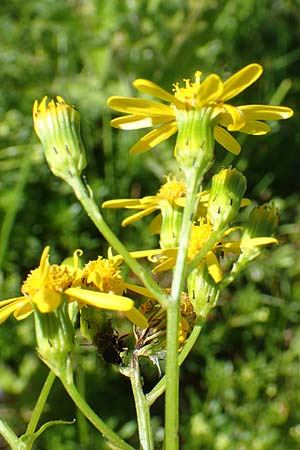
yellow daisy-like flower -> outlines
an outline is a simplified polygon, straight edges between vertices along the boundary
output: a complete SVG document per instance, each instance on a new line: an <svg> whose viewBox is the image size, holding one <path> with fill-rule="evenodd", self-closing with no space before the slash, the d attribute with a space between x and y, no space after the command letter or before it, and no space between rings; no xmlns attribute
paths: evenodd
<svg viewBox="0 0 300 450"><path fill-rule="evenodd" d="M186 193L186 187L183 181L177 181L176 177L166 176L167 182L163 184L155 196L147 196L140 199L122 199L105 201L102 205L103 208L116 208L137 209L140 211L123 220L121 225L125 227L126 226L133 223L138 220L155 212L171 206L183 206L183 199L185 199ZM161 212L151 225L151 231L154 233L159 232L161 221Z"/></svg>
<svg viewBox="0 0 300 450"><path fill-rule="evenodd" d="M39 267L33 270L29 275L23 284L21 290L23 297L14 298L0 302L0 324L4 321L13 313L17 320L21 320L25 318L34 311L33 310L35 305L41 313L49 313L55 310L66 296L68 302L77 301L80 306L89 305L99 308L111 310L124 311L132 322L143 328L147 325L147 321L135 307L132 299L110 292L99 292L99 290L89 289L85 289L81 287L81 272L78 268L78 251L74 252L74 267L65 265L50 265L48 260L49 258L49 247L46 247L42 254Z"/></svg>
<svg viewBox="0 0 300 450"><path fill-rule="evenodd" d="M128 115L111 120L111 126L126 130L156 127L139 140L131 149L132 154L142 153L151 149L178 131L178 124L176 110L188 111L193 109L198 110L206 106L213 109L212 119L214 119L214 138L227 150L235 154L239 154L241 147L228 131L237 131L254 135L262 135L270 131L270 127L262 121L267 120L277 120L289 118L293 115L293 111L286 107L253 104L235 107L227 102L251 85L261 76L263 69L259 64L254 63L248 65L223 82L217 74L210 74L204 81L200 82L201 71L196 71L195 76L195 83L185 79L185 87L180 87L177 82L174 86L174 95L152 82L144 79L137 79L132 83L137 90L169 103L165 104L144 99L113 96L108 99L108 105L113 109Z"/></svg>
<svg viewBox="0 0 300 450"><path fill-rule="evenodd" d="M120 266L123 260L119 255L113 256L109 250L108 260L100 256L96 261L91 261L82 269L81 280L84 286L93 291L94 289L98 290L102 293L106 293L112 297L123 299L123 294L127 289L142 295L148 294L148 292L145 288L128 283L124 281L121 275ZM120 311L123 311L127 318L132 322L143 328L147 327L147 321L143 315L134 307L127 309L123 309L119 308Z"/></svg>
<svg viewBox="0 0 300 450"><path fill-rule="evenodd" d="M233 227L226 230L221 237L219 241L215 244L211 250L207 252L203 259L205 260L209 273L217 284L223 279L223 271L218 258L221 257L226 253L241 253L244 249L255 248L256 246L265 245L278 242L274 237L263 237L242 239L238 241L226 241L226 237L233 232L241 228L239 227ZM188 262L192 262L194 258L198 255L213 233L213 227L209 220L201 217L197 222L193 224L190 240L187 258ZM174 254L166 257L162 256L160 264L154 268L154 272L169 270L175 265L177 250L174 248Z"/></svg>

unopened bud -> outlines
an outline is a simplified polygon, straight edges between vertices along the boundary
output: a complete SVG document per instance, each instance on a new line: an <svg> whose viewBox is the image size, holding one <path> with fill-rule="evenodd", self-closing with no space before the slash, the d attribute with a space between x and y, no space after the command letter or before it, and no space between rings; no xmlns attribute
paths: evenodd
<svg viewBox="0 0 300 450"><path fill-rule="evenodd" d="M211 190L208 205L207 214L216 231L218 229L220 230L228 226L228 224L234 220L241 205L241 202L246 189L247 183L245 176L242 173L235 169L227 168L229 169L223 169L217 174L213 176Z"/></svg>
<svg viewBox="0 0 300 450"><path fill-rule="evenodd" d="M80 133L80 116L77 110L73 107L65 103L62 97L57 96L55 102L52 98L47 106L47 97L44 97L39 105L36 99L33 108L33 119L35 132L41 141L43 146L46 159L50 168L54 175L67 181L74 176L78 177L86 166L86 159L85 150Z"/></svg>

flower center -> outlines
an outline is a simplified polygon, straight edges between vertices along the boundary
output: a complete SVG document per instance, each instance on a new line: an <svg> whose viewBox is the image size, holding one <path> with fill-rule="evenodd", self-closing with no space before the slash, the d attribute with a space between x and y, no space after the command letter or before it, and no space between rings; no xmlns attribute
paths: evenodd
<svg viewBox="0 0 300 450"><path fill-rule="evenodd" d="M120 262L117 262L109 259L105 259L99 256L98 259L94 261L90 261L83 270L82 280L87 286L96 287L101 291L107 293L112 293L118 295L122 295L125 289L124 281L120 273L119 266Z"/></svg>
<svg viewBox="0 0 300 450"><path fill-rule="evenodd" d="M202 218L195 224L193 224L189 246L188 253L188 259L191 260L197 255L204 245L208 240L213 230L213 227L209 220Z"/></svg>
<svg viewBox="0 0 300 450"><path fill-rule="evenodd" d="M198 93L200 86L200 80L201 72L196 70L195 75L195 82L191 82L190 79L186 79L182 80L185 82L185 87L179 87L179 83L174 83L173 88L174 96L181 101L184 102L189 109L197 106L197 101Z"/></svg>
<svg viewBox="0 0 300 450"><path fill-rule="evenodd" d="M29 274L27 278L24 282L21 289L22 294L31 298L33 298L37 291L43 287L55 292L59 293L63 293L66 289L70 287L74 281L76 276L76 271L66 266L50 265L47 275L43 283L41 285L42 273L41 267L36 268Z"/></svg>
<svg viewBox="0 0 300 450"><path fill-rule="evenodd" d="M186 195L186 188L184 183L176 180L176 177L171 178L170 176L167 176L167 182L163 185L161 187L157 195L158 197L162 199L167 200L171 203L173 203L176 199L187 196Z"/></svg>

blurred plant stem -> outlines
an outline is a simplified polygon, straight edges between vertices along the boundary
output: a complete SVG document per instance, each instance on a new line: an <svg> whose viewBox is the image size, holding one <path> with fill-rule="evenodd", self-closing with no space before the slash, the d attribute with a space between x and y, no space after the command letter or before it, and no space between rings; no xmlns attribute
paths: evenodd
<svg viewBox="0 0 300 450"><path fill-rule="evenodd" d="M13 192L10 193L10 198L11 200L7 206L1 228L0 233L0 271L3 267L3 263L6 256L7 251L9 243L10 235L12 231L17 213L21 205L23 198L23 193L28 177L32 161L32 159L29 152L24 151L23 159L21 161L17 181L14 186Z"/></svg>
<svg viewBox="0 0 300 450"><path fill-rule="evenodd" d="M12 450L19 450L19 439L7 423L6 421L0 418L0 433L10 446Z"/></svg>

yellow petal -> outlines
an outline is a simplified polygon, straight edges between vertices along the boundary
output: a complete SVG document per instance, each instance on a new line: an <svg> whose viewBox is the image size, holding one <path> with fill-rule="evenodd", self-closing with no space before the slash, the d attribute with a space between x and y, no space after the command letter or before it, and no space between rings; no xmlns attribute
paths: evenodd
<svg viewBox="0 0 300 450"><path fill-rule="evenodd" d="M145 206L150 203L152 203L157 204L159 200L157 196L156 195L154 196L147 196L140 199L141 204L145 205Z"/></svg>
<svg viewBox="0 0 300 450"><path fill-rule="evenodd" d="M1 302L2 305L5 304L5 306L1 307L0 312L0 324L1 324L17 309L21 306L22 306L24 301L27 302L29 301L24 297L20 297L12 299Z"/></svg>
<svg viewBox="0 0 300 450"><path fill-rule="evenodd" d="M62 295L48 288L42 287L33 295L32 299L33 303L35 303L41 313L47 313L51 312L55 309L60 305L62 299Z"/></svg>
<svg viewBox="0 0 300 450"><path fill-rule="evenodd" d="M37 111L43 113L45 113L47 106L47 96L44 96L41 102L38 106L38 107Z"/></svg>
<svg viewBox="0 0 300 450"><path fill-rule="evenodd" d="M130 283L125 283L126 290L127 289L131 291L139 294L145 297L148 297L155 298L151 292L146 288L141 286L134 285Z"/></svg>
<svg viewBox="0 0 300 450"><path fill-rule="evenodd" d="M241 128L245 125L245 118L242 112L237 108L233 106L228 104L224 104L223 106L225 110L229 113L231 119L231 123L228 126L228 130L233 131L239 130Z"/></svg>
<svg viewBox="0 0 300 450"><path fill-rule="evenodd" d="M140 129L146 128L159 125L174 119L174 115L158 115L150 117L151 116L147 117L139 115L133 114L134 115L129 115L112 119L109 124L113 127L125 130Z"/></svg>
<svg viewBox="0 0 300 450"><path fill-rule="evenodd" d="M174 266L176 262L176 258L174 257L169 257L164 261L156 266L152 271L154 273L162 272L165 271L169 270L174 267Z"/></svg>
<svg viewBox="0 0 300 450"><path fill-rule="evenodd" d="M113 96L108 99L107 104L113 109L120 112L131 114L135 114L140 115L145 117L149 117L157 115L161 116L163 115L174 116L174 110L169 106L153 101L142 99L127 97L121 97Z"/></svg>
<svg viewBox="0 0 300 450"><path fill-rule="evenodd" d="M199 90L197 94L197 106L200 107L211 102L218 100L222 94L223 90L223 85L221 79L216 74L212 74L206 78L201 84Z"/></svg>
<svg viewBox="0 0 300 450"><path fill-rule="evenodd" d="M240 208L245 207L251 204L251 200L247 198L243 198L241 202Z"/></svg>
<svg viewBox="0 0 300 450"><path fill-rule="evenodd" d="M12 303L16 303L16 302L24 299L24 296L20 297L12 298L11 299L5 300L0 301L0 308L1 308Z"/></svg>
<svg viewBox="0 0 300 450"><path fill-rule="evenodd" d="M246 117L246 120L275 120L286 119L293 116L293 110L287 107L276 106L264 105L257 105L246 105L239 107L244 113Z"/></svg>
<svg viewBox="0 0 300 450"><path fill-rule="evenodd" d="M224 129L222 127L216 126L214 130L214 136L217 142L227 150L232 153L236 155L240 153L241 149L240 144Z"/></svg>
<svg viewBox="0 0 300 450"><path fill-rule="evenodd" d="M177 122L173 121L161 126L157 129L155 129L148 133L137 142L130 150L130 154L137 154L142 153L149 150L153 148L163 141L166 140L177 131Z"/></svg>
<svg viewBox="0 0 300 450"><path fill-rule="evenodd" d="M126 312L125 313L126 317L133 323L138 327L143 329L147 328L148 324L148 322L144 315L138 310L136 308L132 308L132 309Z"/></svg>
<svg viewBox="0 0 300 450"><path fill-rule="evenodd" d="M23 305L19 305L19 308L15 310L14 315L15 319L19 321L24 319L30 315L33 311L32 305L26 300Z"/></svg>
<svg viewBox="0 0 300 450"><path fill-rule="evenodd" d="M162 100L169 102L180 108L184 107L184 103L179 100L174 96L156 84L148 80L142 79L136 79L133 83L134 87L138 90L140 91L151 95Z"/></svg>
<svg viewBox="0 0 300 450"><path fill-rule="evenodd" d="M160 255L160 256L164 255L168 256L173 254L175 250L176 253L177 251L177 249L155 249L151 250L144 250L132 252L130 252L130 255L134 258L139 259L137 258L142 258L146 257L151 260L152 257L155 256Z"/></svg>
<svg viewBox="0 0 300 450"><path fill-rule="evenodd" d="M161 213L154 217L154 218L151 222L149 228L151 234L159 234L161 229L162 220L162 216Z"/></svg>
<svg viewBox="0 0 300 450"><path fill-rule="evenodd" d="M270 237L259 237L255 238L247 239L241 241L240 243L240 247L243 248L252 248L256 246L271 244L273 243L278 244L278 240L274 238Z"/></svg>
<svg viewBox="0 0 300 450"><path fill-rule="evenodd" d="M154 208L148 208L144 210L138 212L128 217L122 221L121 225L124 227L144 217L145 216L149 215L153 212L157 210L157 207L152 207Z"/></svg>
<svg viewBox="0 0 300 450"><path fill-rule="evenodd" d="M239 131L247 134L256 135L263 135L269 132L270 132L271 129L269 125L263 122L252 120L247 120L246 124Z"/></svg>
<svg viewBox="0 0 300 450"><path fill-rule="evenodd" d="M114 200L109 200L102 203L101 207L104 208L123 208L129 206L135 206L140 204L140 200L138 199L116 199Z"/></svg>
<svg viewBox="0 0 300 450"><path fill-rule="evenodd" d="M263 69L261 65L254 63L255 64L250 64L245 67L233 75L227 80L223 84L223 90L222 99L225 103L225 101L232 98L236 96L245 89L252 84L262 75Z"/></svg>
<svg viewBox="0 0 300 450"><path fill-rule="evenodd" d="M94 306L98 308L113 310L124 311L128 311L134 307L134 303L132 299L125 297L113 294L98 292L90 290L77 288L70 288L65 291L65 294L76 299L80 300L81 303Z"/></svg>
<svg viewBox="0 0 300 450"><path fill-rule="evenodd" d="M209 251L206 256L206 263L210 274L216 283L218 283L222 280L223 276L223 272L220 265L218 260L214 253L211 251Z"/></svg>

